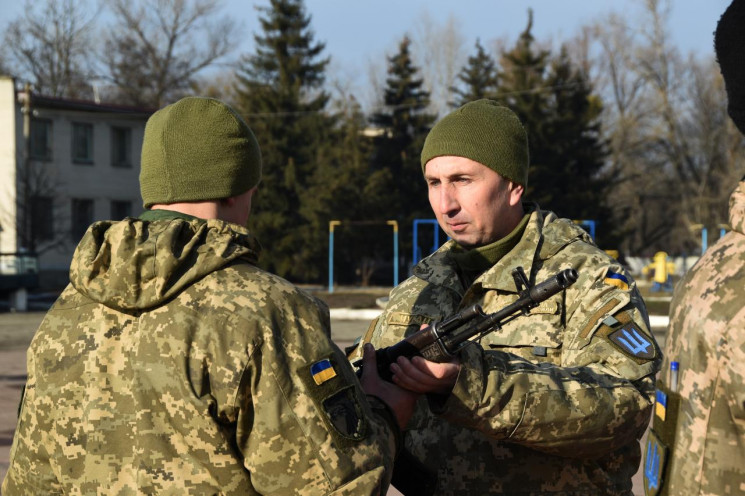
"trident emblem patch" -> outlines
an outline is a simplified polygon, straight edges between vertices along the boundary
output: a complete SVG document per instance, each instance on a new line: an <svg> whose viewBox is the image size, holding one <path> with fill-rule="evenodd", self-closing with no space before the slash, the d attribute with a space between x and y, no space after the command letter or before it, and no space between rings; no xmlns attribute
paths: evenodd
<svg viewBox="0 0 745 496"><path fill-rule="evenodd" d="M655 346L652 341L631 322L607 336L612 342L626 354L636 358L650 360L654 358L656 353Z"/></svg>
<svg viewBox="0 0 745 496"><path fill-rule="evenodd" d="M664 482L663 477L667 455L667 449L659 440L655 432L650 430L647 440L645 452L643 477L645 494L647 496L655 496L659 494Z"/></svg>

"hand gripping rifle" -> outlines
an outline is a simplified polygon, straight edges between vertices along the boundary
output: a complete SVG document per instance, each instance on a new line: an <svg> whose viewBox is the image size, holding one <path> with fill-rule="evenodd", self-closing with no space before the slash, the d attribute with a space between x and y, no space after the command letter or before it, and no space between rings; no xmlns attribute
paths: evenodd
<svg viewBox="0 0 745 496"><path fill-rule="evenodd" d="M579 278L575 269L565 269L539 284L531 286L522 267L516 267L512 272L518 291L518 300L491 314L486 314L478 304L469 307L441 321L437 321L407 337L394 345L376 350L377 369L381 378L390 382L393 377L389 367L400 355L409 358L419 355L430 361L439 362L447 361L465 346L471 343L470 339L476 335L478 339L491 332L499 329L507 323L521 315L527 315L531 309L574 283ZM358 373L361 377L362 363L360 359L353 364L359 367Z"/></svg>

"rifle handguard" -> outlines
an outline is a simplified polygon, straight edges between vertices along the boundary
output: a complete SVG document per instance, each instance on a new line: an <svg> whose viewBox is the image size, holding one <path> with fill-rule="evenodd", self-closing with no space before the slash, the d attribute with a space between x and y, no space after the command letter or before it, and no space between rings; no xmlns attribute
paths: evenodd
<svg viewBox="0 0 745 496"><path fill-rule="evenodd" d="M474 305L418 331L392 346L376 350L377 373L385 380L391 382L393 375L390 370L390 364L395 362L399 356L410 358L419 355L431 361L440 362L448 360L464 346L469 343L470 338L477 335L483 335L501 328L504 324L521 315L527 315L532 308L570 286L577 280L579 274L573 269L565 269L541 283L529 286L520 266L512 271L519 291L517 301L491 314L485 314L479 305ZM359 367L356 375L361 376L362 370L361 359L352 365ZM472 325L468 325L473 321L477 321Z"/></svg>

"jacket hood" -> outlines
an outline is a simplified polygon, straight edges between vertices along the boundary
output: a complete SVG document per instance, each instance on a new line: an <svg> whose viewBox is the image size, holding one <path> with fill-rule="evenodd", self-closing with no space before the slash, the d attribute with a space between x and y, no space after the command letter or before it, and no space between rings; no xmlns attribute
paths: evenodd
<svg viewBox="0 0 745 496"><path fill-rule="evenodd" d="M745 234L745 180L742 180L731 196L729 202L729 219L730 225L734 231Z"/></svg>
<svg viewBox="0 0 745 496"><path fill-rule="evenodd" d="M70 281L77 291L97 302L121 311L145 310L159 305L172 298L202 277L239 259L255 264L260 250L260 244L245 228L219 220L185 220L181 219L150 221L128 218L120 222L102 221L90 226L74 253L70 271Z"/></svg>

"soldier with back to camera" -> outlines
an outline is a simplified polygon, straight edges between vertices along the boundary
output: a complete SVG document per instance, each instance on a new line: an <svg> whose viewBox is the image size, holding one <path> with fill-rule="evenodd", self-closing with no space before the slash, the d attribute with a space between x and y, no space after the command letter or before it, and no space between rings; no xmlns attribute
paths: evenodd
<svg viewBox="0 0 745 496"><path fill-rule="evenodd" d="M22 494L386 494L399 428L410 416L416 396L375 376L374 353L365 353L371 372L362 377L367 399L344 356L330 340L328 308L281 278L255 267L260 245L245 227L261 172L260 150L252 131L232 108L215 99L187 97L154 113L147 122L143 143L140 185L146 211L138 218L93 223L81 241L73 257L68 286L45 317L28 351L28 377L3 492L7 496Z"/></svg>

